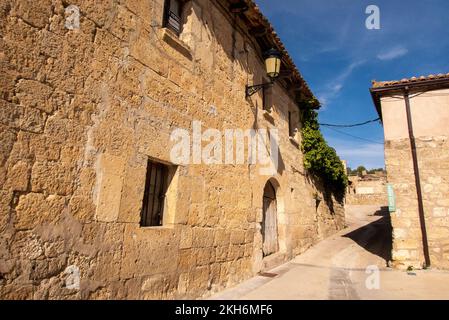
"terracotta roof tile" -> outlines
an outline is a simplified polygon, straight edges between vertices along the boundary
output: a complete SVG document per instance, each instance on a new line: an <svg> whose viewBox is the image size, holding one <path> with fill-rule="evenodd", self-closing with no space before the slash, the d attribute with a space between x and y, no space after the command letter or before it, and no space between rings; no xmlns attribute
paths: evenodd
<svg viewBox="0 0 449 320"><path fill-rule="evenodd" d="M301 84L302 87L306 90L309 95L314 96L311 90L299 71L278 35L269 21L263 14L257 4L252 0L244 0L248 7L250 11L254 12L256 14L260 24L264 26L269 34L271 34L273 40L276 45L278 50L282 53L284 62L292 69L293 75L297 82Z"/></svg>
<svg viewBox="0 0 449 320"><path fill-rule="evenodd" d="M418 82L431 80L440 79L449 79L449 73L445 74L439 73L441 74L435 75L432 74L427 76L414 77L406 79L399 80L385 81L377 81L373 80L372 83L373 88L379 88L392 86L400 84L414 83L418 83Z"/></svg>

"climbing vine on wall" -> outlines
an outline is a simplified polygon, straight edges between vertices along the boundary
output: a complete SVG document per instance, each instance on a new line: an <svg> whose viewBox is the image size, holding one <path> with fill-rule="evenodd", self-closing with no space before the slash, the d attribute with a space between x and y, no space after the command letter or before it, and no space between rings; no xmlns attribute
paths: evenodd
<svg viewBox="0 0 449 320"><path fill-rule="evenodd" d="M322 179L326 186L331 186L334 191L344 194L348 183L348 179L342 163L335 150L328 145L319 129L318 118L317 112L311 109L312 106L319 102L315 98L305 102L305 109L303 113L302 144L302 150L304 154L304 165L307 170L314 175Z"/></svg>

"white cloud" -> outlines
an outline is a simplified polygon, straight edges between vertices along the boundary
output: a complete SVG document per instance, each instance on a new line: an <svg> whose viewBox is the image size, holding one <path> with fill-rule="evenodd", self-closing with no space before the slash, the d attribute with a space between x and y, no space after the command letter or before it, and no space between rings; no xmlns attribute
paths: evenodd
<svg viewBox="0 0 449 320"><path fill-rule="evenodd" d="M396 46L398 47L394 47L386 51L384 51L378 54L377 57L379 60L386 61L391 60L404 56L408 53L408 49L402 46Z"/></svg>
<svg viewBox="0 0 449 320"><path fill-rule="evenodd" d="M327 104L329 104L331 100L337 98L339 94L344 87L346 81L357 67L363 65L366 61L357 61L352 63L348 66L336 77L332 80L327 83L324 87L324 89L320 90L318 94L318 98L325 110Z"/></svg>

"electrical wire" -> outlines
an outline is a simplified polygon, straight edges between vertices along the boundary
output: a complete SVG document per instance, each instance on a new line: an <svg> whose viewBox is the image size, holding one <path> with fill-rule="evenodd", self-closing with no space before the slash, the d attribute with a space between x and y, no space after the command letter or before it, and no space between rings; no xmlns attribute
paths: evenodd
<svg viewBox="0 0 449 320"><path fill-rule="evenodd" d="M353 138L365 141L372 143L383 145L385 144L377 141L376 141L360 137L344 132L341 131L331 127L325 127L325 128L336 132L341 134L346 135Z"/></svg>
<svg viewBox="0 0 449 320"><path fill-rule="evenodd" d="M349 125L335 124L319 123L320 126L331 127L348 128L356 127L361 126L375 122L377 122L381 119L379 118L377 118L372 120L366 121L362 123L351 124Z"/></svg>
<svg viewBox="0 0 449 320"><path fill-rule="evenodd" d="M372 143L384 145L384 143L360 137L335 129L336 128L350 128L357 127L380 121L380 118L375 119L359 123L347 125L343 124L337 124L319 123L319 125L336 132L353 138L365 141ZM431 97L434 96L448 96L449 94L445 93L430 93L427 91L423 91L425 92L420 92L410 96L410 99L426 94ZM387 101L396 100L402 100L405 98L402 96L392 96L386 99Z"/></svg>

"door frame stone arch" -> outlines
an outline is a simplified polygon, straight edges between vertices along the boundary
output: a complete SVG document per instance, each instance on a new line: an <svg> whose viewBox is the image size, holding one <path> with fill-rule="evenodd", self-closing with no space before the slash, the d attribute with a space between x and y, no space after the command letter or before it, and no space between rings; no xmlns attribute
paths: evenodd
<svg viewBox="0 0 449 320"><path fill-rule="evenodd" d="M279 265L283 262L283 258L287 252L285 228L286 228L284 193L281 185L276 178L272 177L264 182L264 183L259 190L260 194L257 198L258 203L260 203L258 223L258 229L255 235L254 248L254 270L256 273L270 268L266 266L273 263L266 263L270 260L280 261ZM265 186L270 182L274 189L276 196L277 226L278 238L277 236L278 246L278 251L271 255L264 257L263 250L263 236L262 238L263 208L264 194Z"/></svg>

